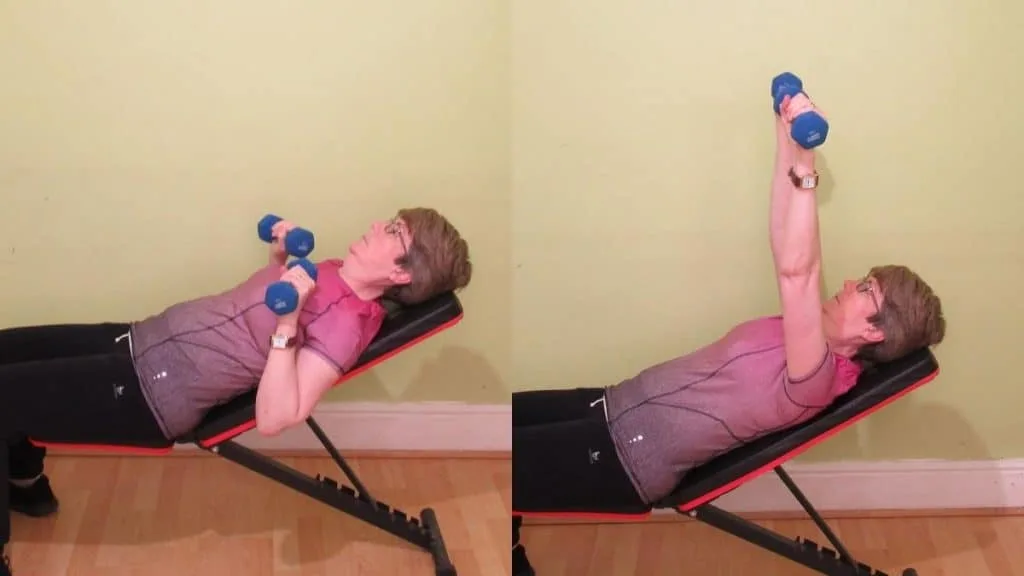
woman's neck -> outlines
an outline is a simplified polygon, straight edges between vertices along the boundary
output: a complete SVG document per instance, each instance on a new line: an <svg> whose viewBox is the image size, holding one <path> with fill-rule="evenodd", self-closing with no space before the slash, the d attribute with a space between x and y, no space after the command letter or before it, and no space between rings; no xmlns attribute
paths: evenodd
<svg viewBox="0 0 1024 576"><path fill-rule="evenodd" d="M342 280L360 300L370 301L379 299L384 293L383 289L359 278L358 272L353 268L342 265L339 270L338 273Z"/></svg>

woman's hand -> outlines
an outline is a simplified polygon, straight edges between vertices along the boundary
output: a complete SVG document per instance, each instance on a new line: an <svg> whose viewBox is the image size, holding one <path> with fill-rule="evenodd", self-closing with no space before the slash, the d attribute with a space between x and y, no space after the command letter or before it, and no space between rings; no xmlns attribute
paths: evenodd
<svg viewBox="0 0 1024 576"><path fill-rule="evenodd" d="M776 140L776 172L781 171L784 175L794 163L796 155L796 150L798 147L791 137L791 123L787 118L784 111L791 100L789 96L785 96L780 105L780 113L775 116Z"/></svg>
<svg viewBox="0 0 1024 576"><path fill-rule="evenodd" d="M315 282L302 266L296 265L289 268L282 266L283 273L281 277L281 281L286 281L294 286L298 295L297 304L295 310L278 318L279 324L285 324L293 326L297 326L298 322L298 317L302 310L309 296L315 288Z"/></svg>
<svg viewBox="0 0 1024 576"><path fill-rule="evenodd" d="M777 145L787 156L789 165L795 168L798 173L809 174L815 172L815 150L803 148L792 139L792 121L801 114L810 111L814 111L823 116L806 95L801 93L795 97L785 96L779 106L780 113L776 117Z"/></svg>
<svg viewBox="0 0 1024 576"><path fill-rule="evenodd" d="M295 223L285 220L280 220L272 226L272 240L270 244L270 262L283 267L288 257L285 244L285 238L288 232L296 227Z"/></svg>

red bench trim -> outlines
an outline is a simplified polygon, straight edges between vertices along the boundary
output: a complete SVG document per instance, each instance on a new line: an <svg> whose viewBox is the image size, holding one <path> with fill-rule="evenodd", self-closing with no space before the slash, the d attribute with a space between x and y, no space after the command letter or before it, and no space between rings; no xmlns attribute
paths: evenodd
<svg viewBox="0 0 1024 576"><path fill-rule="evenodd" d="M115 445L91 444L69 444L38 441L30 438L30 443L36 446L51 449L60 449L90 451L97 451L137 455L165 455L171 452L174 447L172 443L164 447L142 447Z"/></svg>

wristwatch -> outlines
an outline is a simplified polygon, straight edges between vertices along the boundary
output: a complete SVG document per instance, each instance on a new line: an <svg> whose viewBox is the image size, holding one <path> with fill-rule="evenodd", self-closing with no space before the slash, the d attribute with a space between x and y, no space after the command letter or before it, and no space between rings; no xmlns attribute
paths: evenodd
<svg viewBox="0 0 1024 576"><path fill-rule="evenodd" d="M280 350L292 348L295 344L297 340L297 336L291 336L280 334L275 334L270 337L270 345L272 349L278 349Z"/></svg>
<svg viewBox="0 0 1024 576"><path fill-rule="evenodd" d="M818 186L819 176L816 171L810 174L802 176L797 175L794 169L791 167L789 171L789 176L794 186L798 188L807 190L814 189Z"/></svg>

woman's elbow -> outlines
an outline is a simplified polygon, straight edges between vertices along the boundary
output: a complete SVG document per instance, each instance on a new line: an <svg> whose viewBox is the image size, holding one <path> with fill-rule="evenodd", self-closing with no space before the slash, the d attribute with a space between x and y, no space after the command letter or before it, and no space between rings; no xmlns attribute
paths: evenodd
<svg viewBox="0 0 1024 576"><path fill-rule="evenodd" d="M267 437L279 435L287 426L283 425L281 419L265 415L261 416L257 414L256 421L256 430L262 435Z"/></svg>
<svg viewBox="0 0 1024 576"><path fill-rule="evenodd" d="M259 433L265 436L275 436L299 422L295 415L291 414L286 414L279 411L270 411L262 412L257 409L256 420L256 428Z"/></svg>
<svg viewBox="0 0 1024 576"><path fill-rule="evenodd" d="M777 262L776 269L778 278L783 281L812 281L818 278L820 274L821 264L819 259L810 257L802 257L783 259Z"/></svg>
<svg viewBox="0 0 1024 576"><path fill-rule="evenodd" d="M298 424L304 421L305 417L300 414L274 414L270 415L256 416L256 428L259 433L265 436L274 436L279 434L285 430Z"/></svg>

